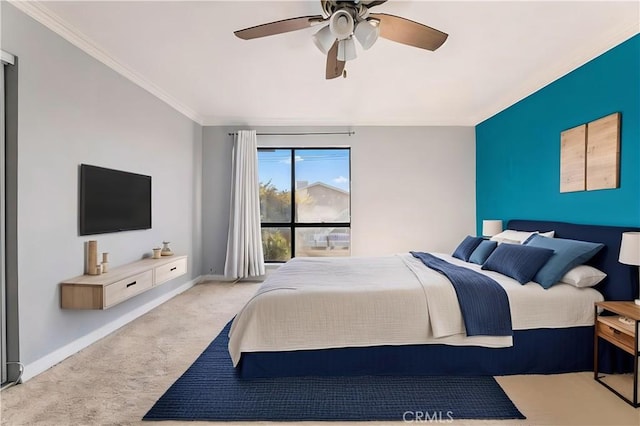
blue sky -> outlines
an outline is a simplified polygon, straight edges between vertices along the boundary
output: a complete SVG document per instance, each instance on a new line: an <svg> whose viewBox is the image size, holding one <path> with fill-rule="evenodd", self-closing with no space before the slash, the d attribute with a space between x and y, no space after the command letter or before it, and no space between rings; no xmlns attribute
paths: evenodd
<svg viewBox="0 0 640 426"><path fill-rule="evenodd" d="M310 184L316 182L321 182L348 191L350 178L349 171L349 149L295 149L296 181L306 181ZM279 190L288 190L290 186L290 171L291 157L290 150L259 151L258 156L260 182L264 183L270 180Z"/></svg>

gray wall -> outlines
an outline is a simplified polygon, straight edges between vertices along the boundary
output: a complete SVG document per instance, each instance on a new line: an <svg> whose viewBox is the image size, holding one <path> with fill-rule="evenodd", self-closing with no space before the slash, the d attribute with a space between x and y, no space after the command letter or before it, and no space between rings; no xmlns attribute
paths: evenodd
<svg viewBox="0 0 640 426"><path fill-rule="evenodd" d="M451 252L466 234L475 234L475 132L473 127L354 127L355 136L258 136L258 146L351 146L352 256L371 256L418 250ZM231 157L233 138L227 134L236 131L238 127L211 126L204 128L203 147L203 273L222 276L224 270L229 212ZM344 131L350 129L322 127L245 127L264 132Z"/></svg>
<svg viewBox="0 0 640 426"><path fill-rule="evenodd" d="M21 361L28 365L124 316L200 275L202 246L201 217L201 176L202 128L150 94L86 54L3 1L2 12L2 48L19 57L18 168L18 258L20 353ZM59 282L83 273L85 240L97 239L99 252L109 252L112 267L135 261L165 240L171 241L173 252L189 255L189 274L105 311L76 311L59 309ZM84 237L78 236L78 166L80 162L151 175L153 190L153 229Z"/></svg>
<svg viewBox="0 0 640 426"><path fill-rule="evenodd" d="M223 274L228 226L232 137L227 135L239 127L208 127L204 129L4 2L2 6L2 47L19 58L18 162L17 209L20 357L24 364L34 363L128 315L202 274ZM464 235L475 231L475 136L473 127L355 127L355 136L260 137L259 146L350 146L352 155L352 255L380 255L412 250L451 251ZM86 163L151 175L153 179L153 229L96 236L100 252L109 251L112 267L137 260L164 240L170 240L173 251L189 255L189 274L105 311L72 311L59 309L59 282L83 273L85 241L95 238L78 236L78 164ZM326 127L258 127L259 132L277 132L346 130Z"/></svg>

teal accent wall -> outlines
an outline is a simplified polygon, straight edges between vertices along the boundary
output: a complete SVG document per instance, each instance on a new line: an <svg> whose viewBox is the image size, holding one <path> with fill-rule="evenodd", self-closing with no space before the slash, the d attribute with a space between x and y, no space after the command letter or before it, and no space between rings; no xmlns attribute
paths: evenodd
<svg viewBox="0 0 640 426"><path fill-rule="evenodd" d="M631 226L640 226L640 34L631 38L485 121L476 126L476 216L478 232L484 219L518 219L550 220L588 224ZM614 112L621 112L620 188L615 189L560 193L560 133L565 130L610 114Z"/></svg>

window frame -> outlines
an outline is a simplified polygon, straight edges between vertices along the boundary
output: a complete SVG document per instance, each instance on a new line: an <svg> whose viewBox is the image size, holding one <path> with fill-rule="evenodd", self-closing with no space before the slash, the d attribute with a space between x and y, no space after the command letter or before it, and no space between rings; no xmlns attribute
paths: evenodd
<svg viewBox="0 0 640 426"><path fill-rule="evenodd" d="M296 251L296 228L346 228L351 230L351 209L352 205L351 201L351 147L332 147L328 146L314 147L295 147L287 146L283 147L275 146L263 146L258 148L258 152L265 151L290 150L291 172L290 188L291 192L290 215L290 222L260 222L261 230L264 228L289 228L291 235L290 258L294 259ZM312 150L348 150L349 158L349 222L296 222L296 186L295 163L296 151L309 151ZM281 264L287 262L280 260L269 260L265 259L265 263L270 264ZM349 248L349 256L351 251L351 242Z"/></svg>

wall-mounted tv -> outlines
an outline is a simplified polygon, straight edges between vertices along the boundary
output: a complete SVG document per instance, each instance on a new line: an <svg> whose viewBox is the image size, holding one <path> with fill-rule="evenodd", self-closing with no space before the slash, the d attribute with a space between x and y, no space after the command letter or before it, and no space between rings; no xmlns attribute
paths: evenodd
<svg viewBox="0 0 640 426"><path fill-rule="evenodd" d="M151 229L151 176L110 169L91 165L80 164L79 224L79 235L86 235L145 229Z"/></svg>

